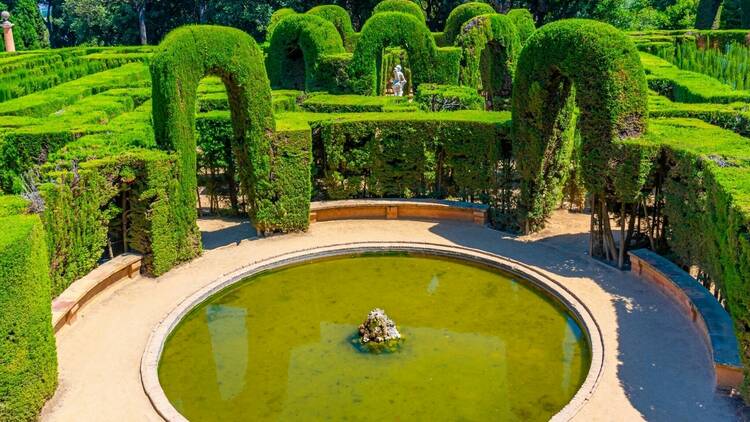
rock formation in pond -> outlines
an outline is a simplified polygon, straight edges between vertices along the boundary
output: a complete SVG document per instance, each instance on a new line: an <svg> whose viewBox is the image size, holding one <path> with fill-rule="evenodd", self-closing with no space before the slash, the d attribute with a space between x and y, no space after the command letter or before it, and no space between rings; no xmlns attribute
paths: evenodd
<svg viewBox="0 0 750 422"><path fill-rule="evenodd" d="M382 309L376 308L369 313L364 323L359 326L360 341L362 344L375 343L379 344L384 343L396 342L401 339L401 335L397 329L396 325L385 313Z"/></svg>

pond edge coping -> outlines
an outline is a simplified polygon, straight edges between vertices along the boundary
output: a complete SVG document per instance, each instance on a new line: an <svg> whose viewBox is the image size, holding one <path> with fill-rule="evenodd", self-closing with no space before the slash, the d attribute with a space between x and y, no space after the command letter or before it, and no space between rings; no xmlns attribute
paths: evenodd
<svg viewBox="0 0 750 422"><path fill-rule="evenodd" d="M604 367L604 344L600 328L589 308L569 289L540 270L509 258L477 249L453 245L444 245L425 242L352 242L297 250L256 261L224 275L183 299L164 317L152 331L141 359L140 372L143 389L157 413L168 422L184 422L188 420L176 410L167 397L159 382L158 367L165 343L172 331L190 311L210 297L241 280L264 271L325 258L372 252L403 252L458 259L505 271L522 278L563 305L574 317L585 332L591 355L591 361L587 376L572 399L549 420L557 422L570 420L586 405L600 382Z"/></svg>

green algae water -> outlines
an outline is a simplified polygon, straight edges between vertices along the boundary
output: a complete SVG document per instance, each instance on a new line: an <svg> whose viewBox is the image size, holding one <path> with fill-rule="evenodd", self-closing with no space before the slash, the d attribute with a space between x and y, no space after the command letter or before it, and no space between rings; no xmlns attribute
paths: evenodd
<svg viewBox="0 0 750 422"><path fill-rule="evenodd" d="M583 382L590 364L586 338L574 318L561 306L515 276L452 260L417 256L369 255L317 261L259 274L230 287L198 306L178 325L166 343L159 368L160 383L175 408L191 421L430 420L546 421L569 402ZM404 339L395 353L373 354L361 351L350 342L370 310L382 307L397 325Z"/></svg>

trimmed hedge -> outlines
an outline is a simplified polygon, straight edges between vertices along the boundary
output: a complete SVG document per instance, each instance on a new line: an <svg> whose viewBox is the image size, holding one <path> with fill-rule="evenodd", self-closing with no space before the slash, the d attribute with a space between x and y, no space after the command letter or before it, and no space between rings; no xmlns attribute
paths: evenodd
<svg viewBox="0 0 750 422"><path fill-rule="evenodd" d="M437 74L442 66L437 63L438 52L434 39L425 24L409 14L397 12L385 12L373 15L365 24L363 28L349 68L351 86L355 93L366 95L378 95L382 90L379 84L378 70L380 64L377 60L385 47L400 46L406 49L412 74L412 79L415 89L421 82L442 82Z"/></svg>
<svg viewBox="0 0 750 422"><path fill-rule="evenodd" d="M175 151L180 163L181 200L186 214L180 217L181 237L187 246L193 243L197 232L194 209L196 204L196 143L194 114L197 88L201 79L208 74L219 75L227 87L234 131L232 143L241 188L248 201L250 215L259 232L297 230L307 228L308 218L302 220L299 216L309 210L309 173L303 159L310 149L304 147L304 141L273 134L275 126L268 80L263 65L261 51L248 35L238 30L224 27L205 26L180 28L166 37L152 63L153 100L153 118L156 141L162 148ZM284 32L284 26L304 15L295 15L282 20L273 36L276 40ZM314 16L304 16L309 21L321 21L333 28L330 22ZM295 209L287 208L293 202Z"/></svg>
<svg viewBox="0 0 750 422"><path fill-rule="evenodd" d="M713 78L700 73L682 70L663 59L646 53L641 52L640 57L647 74L648 85L653 90L677 102L696 103L715 103L750 102L750 91L735 90Z"/></svg>
<svg viewBox="0 0 750 422"><path fill-rule="evenodd" d="M512 95L513 83L517 57L521 49L521 45L515 26L510 18L504 15L496 14L476 16L466 23L456 41L457 45L461 46L463 51L463 57L461 69L461 83L484 92L491 101L492 109L502 109L504 104Z"/></svg>
<svg viewBox="0 0 750 422"><path fill-rule="evenodd" d="M54 392L57 385L57 359L54 336L51 321L51 298L46 245L42 225L37 215L23 215L27 203L17 197L0 197L0 279L0 360L0 421L35 421L44 403Z"/></svg>
<svg viewBox="0 0 750 422"><path fill-rule="evenodd" d="M521 45L524 45L526 41L536 30L536 25L533 16L529 10L525 9L512 9L505 15L509 17L516 27Z"/></svg>
<svg viewBox="0 0 750 422"><path fill-rule="evenodd" d="M590 20L574 19L554 22L543 27L530 38L519 56L512 102L513 108L514 156L522 179L518 212L525 231L539 229L557 203L570 156L574 123L574 105L581 111L578 121L582 140L581 166L586 187L593 194L614 195L627 203L637 195L649 170L642 157L630 157L617 145L620 140L639 136L646 132L648 116L646 80L636 48L624 34L610 25Z"/></svg>
<svg viewBox="0 0 750 422"><path fill-rule="evenodd" d="M386 12L399 12L408 14L414 17L426 24L426 17L420 5L409 0L383 0L375 6L372 13L373 15Z"/></svg>
<svg viewBox="0 0 750 422"><path fill-rule="evenodd" d="M474 88L463 86L459 86L428 84L421 84L415 97L415 102L420 104L421 108L428 111L444 111L467 110L484 110L485 101Z"/></svg>
<svg viewBox="0 0 750 422"><path fill-rule="evenodd" d="M322 74L322 70L331 71L326 65L321 69L321 65L324 56L341 54L346 52L343 45L342 40L335 26L327 20L315 15L297 14L286 17L278 23L271 38L266 63L272 89L304 89L308 91L324 91L329 89L330 79L325 83L323 78L330 78L330 75Z"/></svg>
<svg viewBox="0 0 750 422"><path fill-rule="evenodd" d="M495 12L492 6L486 3L476 2L469 2L460 5L453 9L447 18L444 29L442 42L446 45L453 44L459 34L466 23L471 19L480 15L494 14Z"/></svg>
<svg viewBox="0 0 750 422"><path fill-rule="evenodd" d="M345 9L337 5L321 5L312 8L306 12L307 14L316 15L332 23L336 28L339 33L347 51L353 51L356 41L350 15Z"/></svg>
<svg viewBox="0 0 750 422"><path fill-rule="evenodd" d="M273 35L275 28L280 21L286 17L291 15L295 15L297 12L291 8L282 8L277 10L271 15L270 20L268 26L266 30L266 41L269 42Z"/></svg>

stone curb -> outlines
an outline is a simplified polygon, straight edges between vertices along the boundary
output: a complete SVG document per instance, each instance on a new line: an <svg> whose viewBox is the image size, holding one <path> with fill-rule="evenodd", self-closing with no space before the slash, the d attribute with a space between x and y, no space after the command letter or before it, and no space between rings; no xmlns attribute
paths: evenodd
<svg viewBox="0 0 750 422"><path fill-rule="evenodd" d="M523 278L533 286L562 303L573 315L585 331L591 354L590 368L583 383L571 401L553 417L551 421L566 421L572 419L588 402L599 383L604 367L604 345L600 329L588 307L561 283L551 278L540 270L516 261L483 251L466 247L414 242L353 242L299 250L254 262L223 276L184 299L161 321L151 333L141 360L141 382L145 392L157 413L169 422L188 421L172 405L161 387L158 377L158 364L168 335L194 307L220 291L245 278L267 270L323 258L370 252L398 251L454 258L479 264L506 271Z"/></svg>

